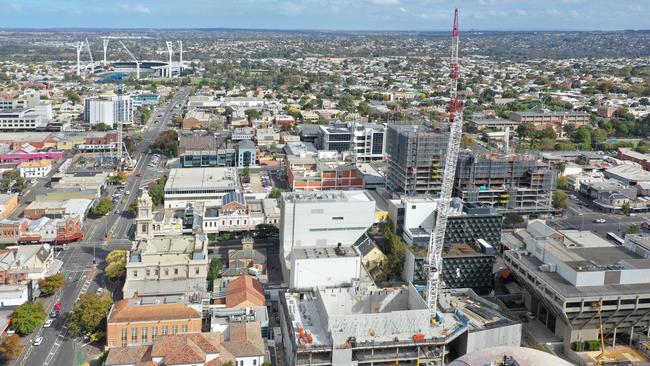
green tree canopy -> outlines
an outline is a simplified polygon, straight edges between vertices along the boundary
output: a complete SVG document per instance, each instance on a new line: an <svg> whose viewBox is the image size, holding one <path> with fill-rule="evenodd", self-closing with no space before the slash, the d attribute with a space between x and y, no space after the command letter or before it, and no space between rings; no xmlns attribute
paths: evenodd
<svg viewBox="0 0 650 366"><path fill-rule="evenodd" d="M113 250L107 255L106 259L107 265L105 271L107 277L113 280L125 277L126 273L125 265L127 260L128 252L127 250Z"/></svg>
<svg viewBox="0 0 650 366"><path fill-rule="evenodd" d="M100 122L95 125L94 128L97 131L107 131L112 130L112 127L107 124Z"/></svg>
<svg viewBox="0 0 650 366"><path fill-rule="evenodd" d="M100 200L96 206L91 209L91 213L99 217L104 216L110 212L112 209L113 211L114 206L110 198L104 196L100 198Z"/></svg>
<svg viewBox="0 0 650 366"><path fill-rule="evenodd" d="M269 198L277 199L280 198L283 191L282 189L278 188L273 188L270 193L269 196Z"/></svg>
<svg viewBox="0 0 650 366"><path fill-rule="evenodd" d="M567 208L568 206L568 198L565 192L560 190L556 190L553 195L552 202L554 208L559 209Z"/></svg>
<svg viewBox="0 0 650 366"><path fill-rule="evenodd" d="M210 286L215 279L217 279L221 278L222 268L222 264L220 258L216 257L215 257L210 260L207 276L208 281Z"/></svg>
<svg viewBox="0 0 650 366"><path fill-rule="evenodd" d="M47 316L43 305L39 303L28 302L17 307L11 317L12 321L11 327L20 335L28 335L37 329L43 323Z"/></svg>
<svg viewBox="0 0 650 366"><path fill-rule="evenodd" d="M629 226L626 232L626 236L628 234L640 234L640 229L639 225L635 224L633 224Z"/></svg>
<svg viewBox="0 0 650 366"><path fill-rule="evenodd" d="M522 224L525 220L524 219L520 214L514 213L507 213L504 215L503 224L504 226L513 228L518 225Z"/></svg>
<svg viewBox="0 0 650 366"><path fill-rule="evenodd" d="M133 217L137 217L139 206L138 200L137 198L133 200L132 200L128 207L128 211L131 216Z"/></svg>
<svg viewBox="0 0 650 366"><path fill-rule="evenodd" d="M64 287L65 283L65 276L62 274L54 274L56 275L49 276L39 281L39 288L42 296L48 296L54 293L58 290Z"/></svg>
<svg viewBox="0 0 650 366"><path fill-rule="evenodd" d="M105 334L105 320L108 313L113 302L110 294L106 292L98 294L82 294L75 303L72 312L69 314L67 323L68 329L72 335L78 335L83 334L88 336L92 341L96 341L102 338Z"/></svg>

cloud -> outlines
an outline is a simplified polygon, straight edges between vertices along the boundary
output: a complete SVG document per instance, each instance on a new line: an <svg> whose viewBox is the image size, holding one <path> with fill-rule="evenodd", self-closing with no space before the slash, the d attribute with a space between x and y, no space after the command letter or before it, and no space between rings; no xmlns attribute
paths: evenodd
<svg viewBox="0 0 650 366"><path fill-rule="evenodd" d="M388 6L394 6L399 5L401 4L401 0L370 0L371 3L375 5Z"/></svg>
<svg viewBox="0 0 650 366"><path fill-rule="evenodd" d="M408 10L407 9L403 7L399 7L398 10L401 12L406 13Z"/></svg>
<svg viewBox="0 0 650 366"><path fill-rule="evenodd" d="M133 13L144 14L148 14L151 12L149 8L142 4L124 4L119 7L123 10L123 11Z"/></svg>

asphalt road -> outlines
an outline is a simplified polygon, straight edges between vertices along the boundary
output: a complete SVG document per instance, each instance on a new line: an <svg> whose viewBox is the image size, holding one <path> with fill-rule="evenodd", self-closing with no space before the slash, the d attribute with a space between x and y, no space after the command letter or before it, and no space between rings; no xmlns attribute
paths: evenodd
<svg viewBox="0 0 650 366"><path fill-rule="evenodd" d="M644 222L650 221L650 213L638 214L632 217L619 214L611 214L602 212L595 209L587 199L578 196L576 200L569 200L569 206L566 210L566 214L564 218L550 221L551 225L560 229L588 230L605 237L608 232L613 232L621 236L625 233L630 225L635 224L639 225ZM605 223L595 223L596 219L604 219Z"/></svg>
<svg viewBox="0 0 650 366"><path fill-rule="evenodd" d="M66 276L67 280L63 289L46 300L48 315L57 301L63 304L63 314L48 328L41 328L29 337L23 340L26 349L13 364L19 366L41 365L46 366L55 365L68 366L75 365L83 357L82 352L87 345L81 339L70 337L65 326L64 314L72 310L74 303L81 293L94 293L100 287L112 292L115 299L121 299L121 289L119 284L113 284L104 277L103 272L105 265L104 259L111 250L120 249L130 249L131 245L128 235L134 220L126 212L129 203L134 199L148 169L149 158L148 149L163 128L171 118L173 106L178 103L184 103L189 94L190 88L184 88L179 91L164 109L162 118L157 117L160 110L155 111L144 133L144 139L134 154L138 162L133 174L129 175L126 184L126 191L130 191L111 214L99 219L87 219L84 225L85 237L83 241L66 245L67 249L59 252L56 257L63 261L62 273ZM40 346L33 346L31 341L37 337L44 337ZM107 232L112 232L112 240L106 241ZM157 125L152 121L161 120ZM95 258L97 265L92 265Z"/></svg>

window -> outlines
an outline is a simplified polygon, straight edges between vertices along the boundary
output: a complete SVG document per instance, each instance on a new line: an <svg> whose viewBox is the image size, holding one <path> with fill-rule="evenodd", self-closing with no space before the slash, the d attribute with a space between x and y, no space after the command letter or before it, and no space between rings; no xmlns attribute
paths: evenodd
<svg viewBox="0 0 650 366"><path fill-rule="evenodd" d="M152 342L156 340L157 336L158 330L157 326L153 326L152 329Z"/></svg>
<svg viewBox="0 0 650 366"><path fill-rule="evenodd" d="M174 268L174 274L177 275L178 275L178 268Z"/></svg>
<svg viewBox="0 0 650 366"><path fill-rule="evenodd" d="M178 327L177 325L173 325L172 328L172 334L177 334L178 332Z"/></svg>
<svg viewBox="0 0 650 366"><path fill-rule="evenodd" d="M168 326L164 325L166 326L162 326L162 335L167 335L168 333Z"/></svg>
<svg viewBox="0 0 650 366"><path fill-rule="evenodd" d="M195 268L195 273L197 276L200 272L200 269L198 268L199 267Z"/></svg>
<svg viewBox="0 0 650 366"><path fill-rule="evenodd" d="M181 331L183 332L181 333L187 333L188 331L188 326L187 324L183 324L182 327Z"/></svg>
<svg viewBox="0 0 650 366"><path fill-rule="evenodd" d="M137 271L133 271L133 277L137 277L138 276L138 272Z"/></svg>
<svg viewBox="0 0 650 366"><path fill-rule="evenodd" d="M253 359L253 364L254 366L257 365L257 359Z"/></svg>
<svg viewBox="0 0 650 366"><path fill-rule="evenodd" d="M146 271L146 275L147 277L150 276L150 271L148 268Z"/></svg>
<svg viewBox="0 0 650 366"><path fill-rule="evenodd" d="M137 328L132 328L131 331L131 343L133 344L137 343Z"/></svg>
<svg viewBox="0 0 650 366"><path fill-rule="evenodd" d="M141 336L141 341L142 343L146 343L148 340L148 329L147 327L143 327L142 329Z"/></svg>
<svg viewBox="0 0 650 366"><path fill-rule="evenodd" d="M165 275L168 276L169 274L169 270L167 269L165 269Z"/></svg>
<svg viewBox="0 0 650 366"><path fill-rule="evenodd" d="M343 217L332 217L332 220L343 220Z"/></svg>
<svg viewBox="0 0 650 366"><path fill-rule="evenodd" d="M121 331L121 345L122 347L126 347L127 345L127 336L128 332L127 328L122 328Z"/></svg>

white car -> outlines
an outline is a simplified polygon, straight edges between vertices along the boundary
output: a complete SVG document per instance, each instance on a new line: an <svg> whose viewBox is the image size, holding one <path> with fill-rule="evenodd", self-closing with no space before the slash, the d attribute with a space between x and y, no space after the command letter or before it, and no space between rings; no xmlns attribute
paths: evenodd
<svg viewBox="0 0 650 366"><path fill-rule="evenodd" d="M606 221L605 219L601 218L597 219L595 219L594 222L597 223L605 223Z"/></svg>
<svg viewBox="0 0 650 366"><path fill-rule="evenodd" d="M44 324L43 326L44 328L48 328L52 325L53 321L53 319L47 319Z"/></svg>
<svg viewBox="0 0 650 366"><path fill-rule="evenodd" d="M43 337L37 337L37 338L33 340L33 345L35 346L37 346L41 345L43 341Z"/></svg>
<svg viewBox="0 0 650 366"><path fill-rule="evenodd" d="M103 287L102 289L101 287L97 289L96 294L101 294L103 291Z"/></svg>

